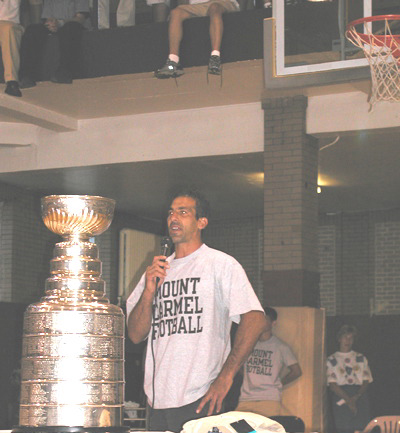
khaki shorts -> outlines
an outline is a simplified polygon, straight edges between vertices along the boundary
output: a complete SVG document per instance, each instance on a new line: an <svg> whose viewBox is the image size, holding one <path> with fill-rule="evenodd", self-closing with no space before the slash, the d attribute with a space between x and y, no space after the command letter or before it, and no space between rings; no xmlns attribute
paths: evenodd
<svg viewBox="0 0 400 433"><path fill-rule="evenodd" d="M233 12L238 11L237 7L232 1L228 0L212 0L202 3L183 5L177 7L189 13L195 17L207 16L208 10L212 3L218 3L224 8L226 12Z"/></svg>

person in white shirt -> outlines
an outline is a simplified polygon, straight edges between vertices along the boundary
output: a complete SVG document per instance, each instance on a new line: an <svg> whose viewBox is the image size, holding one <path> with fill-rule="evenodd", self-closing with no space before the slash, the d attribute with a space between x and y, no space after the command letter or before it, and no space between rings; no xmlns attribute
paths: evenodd
<svg viewBox="0 0 400 433"><path fill-rule="evenodd" d="M265 315L241 265L232 257L220 251L208 247L202 242L201 233L208 223L208 202L196 191L182 191L173 197L167 219L169 234L175 247L175 253L168 257L156 255L139 283L127 301L128 335L135 344L148 338L144 386L149 406L149 430L180 432L185 422L221 411L223 401L233 382L233 378L247 357L265 325ZM232 349L230 345L230 330L232 322L240 322Z"/></svg>
<svg viewBox="0 0 400 433"><path fill-rule="evenodd" d="M267 323L252 352L244 365L243 372L243 382L239 399L239 404L236 410L240 411L256 413L268 417L282 414L282 410L281 403L283 386L292 382L301 376L302 372L298 362L290 347L284 342L272 334L278 316L276 310L270 307L264 307ZM281 378L282 371L286 372Z"/></svg>
<svg viewBox="0 0 400 433"><path fill-rule="evenodd" d="M329 388L331 392L331 403L332 413L335 424L335 432L340 433L353 433L355 430L362 431L371 418L367 390L369 385L373 380L367 359L363 354L353 351L352 348L358 330L354 326L348 325L343 325L338 332L339 351L335 352L327 358L327 380Z"/></svg>

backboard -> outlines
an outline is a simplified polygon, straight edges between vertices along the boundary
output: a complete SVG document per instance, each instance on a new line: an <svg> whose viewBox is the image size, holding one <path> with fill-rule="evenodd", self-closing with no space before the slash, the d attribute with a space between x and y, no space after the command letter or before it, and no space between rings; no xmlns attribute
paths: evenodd
<svg viewBox="0 0 400 433"><path fill-rule="evenodd" d="M264 55L265 85L266 89L289 88L338 83L370 78L370 69L362 51L347 41L345 35L346 25L352 20L373 15L379 2L379 7L387 6L389 8L397 3L390 0L318 0L272 0L272 18L264 20Z"/></svg>

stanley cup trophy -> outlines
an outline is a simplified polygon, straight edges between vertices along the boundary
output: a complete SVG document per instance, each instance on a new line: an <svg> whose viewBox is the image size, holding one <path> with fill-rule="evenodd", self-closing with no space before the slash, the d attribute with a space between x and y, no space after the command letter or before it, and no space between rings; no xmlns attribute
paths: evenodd
<svg viewBox="0 0 400 433"><path fill-rule="evenodd" d="M56 244L50 267L51 277L46 280L45 295L40 302L30 305L25 312L24 323L21 374L20 425L13 429L14 433L41 432L79 433L84 432L124 432L130 429L123 426L124 382L124 316L120 307L110 304L105 294L105 283L101 278L101 262L98 257L98 247L88 239L103 233L111 224L115 204L114 200L93 196L50 196L42 198L42 217L47 228L63 237L63 241Z"/></svg>

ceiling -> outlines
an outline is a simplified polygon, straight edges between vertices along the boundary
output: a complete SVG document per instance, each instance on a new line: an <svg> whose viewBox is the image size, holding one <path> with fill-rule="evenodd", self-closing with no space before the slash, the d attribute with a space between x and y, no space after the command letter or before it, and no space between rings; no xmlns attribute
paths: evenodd
<svg viewBox="0 0 400 433"><path fill-rule="evenodd" d="M166 214L168 196L182 185L197 186L210 200L213 217L217 219L261 215L263 211L263 154L247 154L222 157L182 159L163 161L130 163L47 170L0 174L0 181L41 192L43 195L56 194L80 194L99 195L115 199L117 203L117 210L145 218L160 220Z"/></svg>

